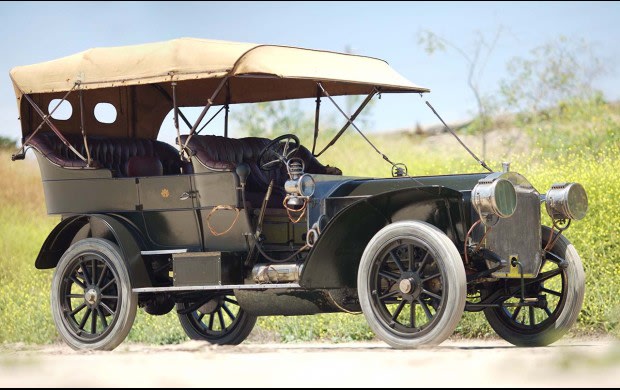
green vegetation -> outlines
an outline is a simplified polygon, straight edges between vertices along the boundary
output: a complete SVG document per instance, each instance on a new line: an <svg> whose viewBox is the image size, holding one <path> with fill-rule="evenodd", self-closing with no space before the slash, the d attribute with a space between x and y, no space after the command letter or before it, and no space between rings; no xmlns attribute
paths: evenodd
<svg viewBox="0 0 620 390"><path fill-rule="evenodd" d="M16 148L17 143L15 139L9 138L4 136L0 136L0 150L12 150Z"/></svg>
<svg viewBox="0 0 620 390"><path fill-rule="evenodd" d="M584 307L572 334L608 333L620 336L620 308L617 295L620 290L620 236L615 223L620 217L617 195L620 191L620 175L617 170L620 159L620 108L596 98L591 100L566 102L557 108L540 114L518 117L508 126L517 127L531 140L530 147L520 156L511 156L512 169L526 175L541 192L545 192L553 182L574 181L582 183L588 192L590 208L587 218L572 224L566 235L574 244L582 257L586 271L587 285ZM0 296L0 342L50 343L59 340L49 310L49 287L53 270L40 271L34 268L34 261L44 240L59 218L46 216L42 187L36 162L32 159L10 163L10 152L0 151L0 233L4 239L0 243ZM450 139L435 147L430 138L405 135L381 136L372 133L370 137L392 160L405 162L413 175L477 172L482 170L465 152L455 147L453 154L445 151L457 142ZM326 314L306 317L267 317L259 319L257 332L269 332L282 341L324 340L329 341L367 340L374 337L362 315ZM325 154L324 163L339 166L347 175L388 176L391 168L353 131L349 130L337 144ZM161 317L152 317L140 311L128 340L158 344L175 343L187 340L174 313ZM466 337L481 337L494 335L481 313L466 313L457 330L457 334ZM500 166L499 158L490 153L489 165L496 168ZM323 137L319 147L328 140Z"/></svg>

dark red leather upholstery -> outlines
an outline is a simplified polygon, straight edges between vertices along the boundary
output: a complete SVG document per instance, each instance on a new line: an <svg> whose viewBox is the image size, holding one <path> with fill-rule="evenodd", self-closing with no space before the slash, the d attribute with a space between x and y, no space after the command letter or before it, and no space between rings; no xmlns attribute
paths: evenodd
<svg viewBox="0 0 620 390"><path fill-rule="evenodd" d="M145 173L149 172L155 174L159 173L159 169L151 165L158 165L152 160L159 160L164 175L171 174L180 174L183 164L180 159L179 154L173 146L156 140L128 138L118 138L94 136L88 136L87 141L94 168L109 168L115 177L136 176L131 174L140 169ZM42 132L37 134L28 142L52 162L63 167L86 167L86 163L80 159L52 132ZM66 135L67 139L77 151L86 157L82 136ZM139 160L134 161L136 165L134 172L128 172L129 161L134 156L150 158L150 163L143 159L141 168ZM145 167L150 164L150 168Z"/></svg>
<svg viewBox="0 0 620 390"><path fill-rule="evenodd" d="M163 175L163 167L161 162L158 157L152 156L132 156L127 162L127 169L126 167L127 176L132 177L159 176Z"/></svg>
<svg viewBox="0 0 620 390"><path fill-rule="evenodd" d="M271 141L265 138L251 137L237 139L211 135L195 135L191 137L188 146L202 164L213 170L230 171L234 170L237 165L243 162L256 162L259 152ZM181 135L181 141L185 143L188 135Z"/></svg>
<svg viewBox="0 0 620 390"><path fill-rule="evenodd" d="M258 167L257 160L260 153L271 140L266 138L250 137L237 139L211 135L195 135L190 138L188 148L205 167L215 171L234 171L237 165L241 163L247 163L251 168L246 187L247 198L255 208L259 206L271 180L275 180L272 196L269 203L270 207L280 206L285 195L284 184L288 177L285 167L272 171L263 171ZM301 146L294 156L304 160L306 173L326 174L329 170L319 162L306 147ZM187 135L181 135L181 142L186 143Z"/></svg>

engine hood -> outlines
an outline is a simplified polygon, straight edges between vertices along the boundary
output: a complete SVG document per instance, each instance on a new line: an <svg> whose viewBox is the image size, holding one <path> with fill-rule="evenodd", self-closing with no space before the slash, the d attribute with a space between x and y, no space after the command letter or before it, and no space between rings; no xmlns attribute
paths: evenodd
<svg viewBox="0 0 620 390"><path fill-rule="evenodd" d="M317 179L317 186L314 197L320 199L336 197L336 198L349 197L353 198L366 197L388 192L417 187L426 186L440 186L452 189L458 191L469 191L477 184L478 180L488 176L488 173L478 173L474 174L445 175L431 176L407 177L383 178L343 178L340 180L333 180L333 176L327 180L323 180L323 177Z"/></svg>

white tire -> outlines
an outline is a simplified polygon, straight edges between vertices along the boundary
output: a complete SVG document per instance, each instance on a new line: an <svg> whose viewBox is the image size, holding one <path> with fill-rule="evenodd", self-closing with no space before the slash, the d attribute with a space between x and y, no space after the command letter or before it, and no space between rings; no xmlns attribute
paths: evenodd
<svg viewBox="0 0 620 390"><path fill-rule="evenodd" d="M452 241L441 231L428 223L419 221L403 221L390 224L379 231L371 240L366 247L359 266L358 277L358 292L362 310L370 327L379 338L393 347L401 349L440 344L453 333L464 311L466 296L466 277L461 257Z"/></svg>
<svg viewBox="0 0 620 390"><path fill-rule="evenodd" d="M132 292L130 277L120 250L117 245L107 240L96 238L88 238L79 241L68 248L59 261L52 280L51 293L51 307L53 319L61 338L72 348L78 350L112 350L126 338L134 321L137 308L137 294Z"/></svg>

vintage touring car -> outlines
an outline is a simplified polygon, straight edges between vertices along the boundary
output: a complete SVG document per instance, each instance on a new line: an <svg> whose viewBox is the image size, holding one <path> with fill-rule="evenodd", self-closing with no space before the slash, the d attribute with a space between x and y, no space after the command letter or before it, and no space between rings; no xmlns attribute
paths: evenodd
<svg viewBox="0 0 620 390"><path fill-rule="evenodd" d="M497 334L517 346L544 346L560 338L575 323L584 299L584 272L579 255L561 232L587 213L587 196L581 184L568 182L554 183L543 195L507 164L495 172L479 159L483 173L414 177L374 146L354 121L376 94L430 92L404 78L382 60L349 54L290 47L183 38L164 42L124 47L97 48L48 62L14 68L9 73L15 89L22 130L22 146L12 157L20 161L31 148L38 159L48 213L61 215L61 221L46 238L34 265L40 269L55 268L51 289L51 311L61 338L74 349L111 350L120 344L131 329L138 307L155 316L175 310L188 337L218 344L239 344L250 334L258 316L301 315L332 312L362 312L375 335L397 349L439 344L453 333L464 311L482 311ZM304 98L316 100L314 145L301 145L294 129L273 139L255 137L229 138L228 130L229 105ZM350 177L337 168L322 164L317 158L351 127L366 139L388 174L383 178ZM321 102L333 102L343 115L345 124L323 150L316 152ZM207 112L216 105L225 117L220 135L201 135ZM364 95L358 108L351 116L341 110L333 96ZM171 113L177 136L175 145L157 140L163 121ZM204 107L192 123L183 112L188 107ZM540 226L542 204L553 222L551 227ZM112 118L102 119L95 114L102 105L113 111ZM69 104L70 110L59 116L55 110Z"/></svg>

